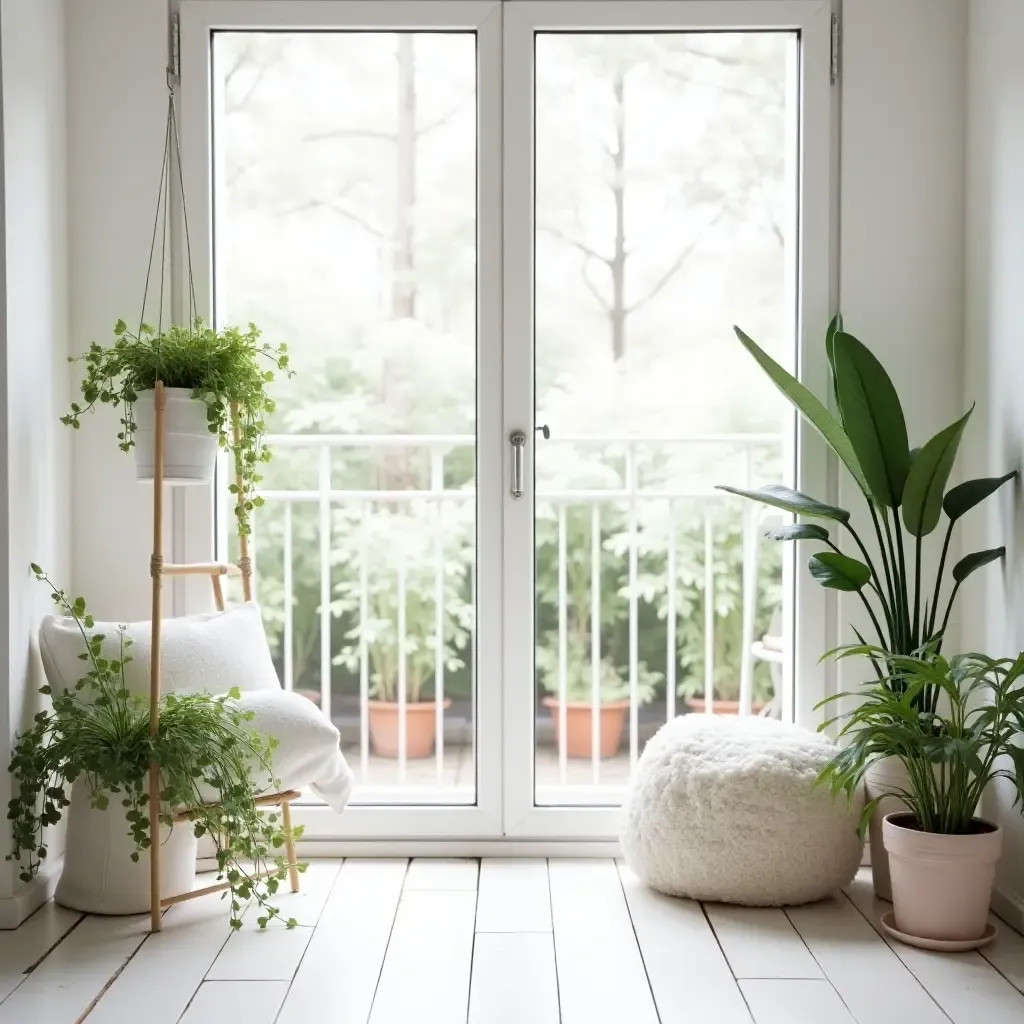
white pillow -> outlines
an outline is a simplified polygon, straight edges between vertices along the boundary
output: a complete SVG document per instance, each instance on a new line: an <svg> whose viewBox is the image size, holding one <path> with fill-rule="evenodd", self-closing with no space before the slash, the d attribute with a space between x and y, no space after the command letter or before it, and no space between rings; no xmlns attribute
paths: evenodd
<svg viewBox="0 0 1024 1024"><path fill-rule="evenodd" d="M196 692L224 693L236 687L245 692L269 690L280 691L280 684L271 657L258 606L246 602L224 611L167 619L162 621L161 660L161 690L162 694ZM49 616L42 621L39 636L41 656L48 682L55 691L71 689L88 672L89 665L78 657L85 652L85 644L74 618ZM126 624L125 637L134 641L128 653L132 660L125 666L125 681L130 692L149 696L151 624L145 621ZM106 658L117 658L119 653L118 623L97 623L86 633L104 635L103 653Z"/></svg>
<svg viewBox="0 0 1024 1024"><path fill-rule="evenodd" d="M354 782L353 774L340 750L338 730L309 699L298 694L279 690L243 693L237 704L241 710L254 713L246 727L261 734L275 737L279 743L272 756L273 775L280 781L282 791L309 787L334 810L340 813L347 804ZM272 791L272 782L263 766L252 765L254 790L259 793ZM216 791L206 789L202 795L205 800L212 802L220 797Z"/></svg>

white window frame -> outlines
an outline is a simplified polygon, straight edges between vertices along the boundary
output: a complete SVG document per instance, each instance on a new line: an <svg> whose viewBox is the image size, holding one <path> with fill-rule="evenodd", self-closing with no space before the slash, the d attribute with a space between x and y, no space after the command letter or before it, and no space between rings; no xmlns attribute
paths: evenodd
<svg viewBox="0 0 1024 1024"><path fill-rule="evenodd" d="M534 149L533 103L522 100L534 94L534 33L550 30L794 30L800 32L801 60L797 295L798 365L800 378L817 393L827 393L827 370L822 341L832 306L832 173L831 4L822 0L513 0L504 7L504 387L505 435L522 428L532 444L535 402L533 387L533 315ZM527 472L523 501L505 500L505 542L504 717L506 752L503 808L505 835L527 839L557 839L569 834L579 839L604 840L617 835L621 812L615 807L535 806L534 749L534 504L532 472ZM794 660L796 687L790 717L806 725L813 721L813 705L825 695L824 676L817 662L827 637L826 609L819 587L812 592L805 573L786 573L795 595ZM823 443L801 422L796 451L797 485L818 494L826 491L827 463ZM506 471L510 472L510 451L506 444Z"/></svg>
<svg viewBox="0 0 1024 1024"><path fill-rule="evenodd" d="M529 844L534 853L567 838L596 850L617 836L619 811L612 807L547 807L534 805L534 510L532 460L528 459L523 500L510 499L510 431L523 428L532 445L534 418L533 371L533 104L534 33L547 30L796 30L801 38L797 307L799 377L813 392L828 393L828 372L822 345L823 329L836 305L836 90L830 87L831 1L825 0L484 0L180 0L182 173L189 204L193 269L200 312L210 317L213 307L211 90L210 35L217 29L288 29L471 30L477 33L478 107L478 609L476 722L477 802L475 806L353 806L340 817L322 807L296 807L295 819L306 827L305 840L372 843L382 852L414 849L393 844L442 841L464 853L502 837ZM794 596L794 688L787 687L785 715L804 725L817 724L813 707L830 689L818 658L834 633L835 602L789 565L783 583ZM213 556L213 493L190 488L174 498L175 558L201 561ZM796 431L796 483L803 489L828 495L837 485L824 444L802 420ZM175 611L207 609L210 596L198 587L179 596Z"/></svg>
<svg viewBox="0 0 1024 1024"><path fill-rule="evenodd" d="M477 804L470 806L352 805L340 817L323 806L294 805L293 819L305 827L304 840L383 838L423 839L492 838L501 836L502 735L501 730L501 571L502 483L500 479L501 407L493 398L501 389L501 119L486 114L500 109L501 71L501 4L493 0L182 0L180 7L182 162L192 236L192 259L199 310L209 316L213 308L213 273L211 33L217 30L303 29L452 30L474 31L477 36L478 256L477 463L477 680L492 681L478 684L475 704ZM209 560L213 550L213 492L190 489L181 513L185 543L197 545L186 552L190 560ZM206 589L188 594L188 610L210 607Z"/></svg>

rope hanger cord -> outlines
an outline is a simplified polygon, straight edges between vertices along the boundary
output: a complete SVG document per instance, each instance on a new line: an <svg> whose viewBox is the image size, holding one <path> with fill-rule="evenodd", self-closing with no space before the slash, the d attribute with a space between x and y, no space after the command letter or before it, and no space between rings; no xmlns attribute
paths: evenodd
<svg viewBox="0 0 1024 1024"><path fill-rule="evenodd" d="M171 178L172 167L177 172L184 236L188 283L187 292L187 327L190 337L194 329L198 310L192 261L189 225L183 178L180 141L173 88L169 79L167 114L164 141L153 226L140 315L138 336L141 338L157 248L156 244L159 231L161 236L159 273L158 312L155 346L159 363L161 349L165 287L170 256L170 242L169 233Z"/></svg>

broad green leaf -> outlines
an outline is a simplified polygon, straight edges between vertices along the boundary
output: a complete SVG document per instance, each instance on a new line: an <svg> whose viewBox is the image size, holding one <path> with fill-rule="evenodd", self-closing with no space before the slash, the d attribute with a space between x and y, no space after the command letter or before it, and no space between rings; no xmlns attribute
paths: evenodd
<svg viewBox="0 0 1024 1024"><path fill-rule="evenodd" d="M845 430L868 485L870 494L881 504L897 509L900 505L910 463L910 455L906 424L897 393L886 371L868 348L851 335L841 331L834 336L834 352L838 400Z"/></svg>
<svg viewBox="0 0 1024 1024"><path fill-rule="evenodd" d="M903 492L903 520L909 533L916 537L926 536L934 530L938 523L942 507L943 493L955 460L961 438L974 406L964 416L937 434L926 443L912 461Z"/></svg>
<svg viewBox="0 0 1024 1024"><path fill-rule="evenodd" d="M720 485L716 489L720 490L776 507L794 514L835 520L844 523L848 522L851 513L843 509L825 504L807 495L782 485L771 484L756 490L749 490Z"/></svg>
<svg viewBox="0 0 1024 1024"><path fill-rule="evenodd" d="M858 819L857 832L860 839L864 840L867 834L869 825L880 802L886 794L881 795L872 799L865 804Z"/></svg>
<svg viewBox="0 0 1024 1024"><path fill-rule="evenodd" d="M780 541L811 539L825 541L829 539L828 530L816 524L804 523L796 523L768 529L764 533L765 538Z"/></svg>
<svg viewBox="0 0 1024 1024"><path fill-rule="evenodd" d="M835 356L834 358L834 340L837 333L843 331L843 320L841 312L837 312L830 322L826 332L825 345L827 359L829 364L834 393L838 405L838 393L836 389Z"/></svg>
<svg viewBox="0 0 1024 1024"><path fill-rule="evenodd" d="M813 578L824 587L844 591L859 591L869 582L871 575L869 567L862 562L837 552L825 551L812 556L809 562L809 569Z"/></svg>
<svg viewBox="0 0 1024 1024"><path fill-rule="evenodd" d="M957 584L961 583L976 570L1003 557L1005 553L1005 547L1001 547L975 552L964 557L953 567L952 574L954 579Z"/></svg>
<svg viewBox="0 0 1024 1024"><path fill-rule="evenodd" d="M955 521L1000 488L1005 483L1017 476L1016 470L1001 477L979 478L964 482L950 489L943 500L942 507L951 521Z"/></svg>
<svg viewBox="0 0 1024 1024"><path fill-rule="evenodd" d="M853 447L842 426L819 399L766 353L747 335L738 326L733 328L741 343L763 369L775 385L787 398L808 422L816 429L851 473L861 489L867 496L870 492Z"/></svg>

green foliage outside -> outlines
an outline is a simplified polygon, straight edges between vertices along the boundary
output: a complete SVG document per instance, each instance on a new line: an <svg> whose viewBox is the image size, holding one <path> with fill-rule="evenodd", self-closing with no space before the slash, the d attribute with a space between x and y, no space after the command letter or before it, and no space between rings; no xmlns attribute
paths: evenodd
<svg viewBox="0 0 1024 1024"><path fill-rule="evenodd" d="M798 39L787 33L557 34L539 36L537 51L535 357L536 418L554 432L533 451L539 491L622 489L627 481L622 444L570 445L563 436L682 437L746 433L781 437L793 420L727 330L742 315L783 363L791 359L788 224L786 105L798 70ZM478 187L476 50L468 33L219 33L213 53L225 84L217 135L224 165L217 185L219 317L260 322L270 337L291 340L296 380L281 382L272 433L347 435L474 435L498 397L488 376L478 409L477 385L495 354L489 308L477 308L487 258L477 247L487 197ZM430 698L434 690L437 506L435 501L369 505L368 608L360 626L361 503L337 503L330 511L331 684L335 697L358 695L360 640L367 646L371 695L395 695L399 559L405 564L408 697ZM712 496L715 482L752 486L783 478L783 454L777 440L755 446L749 475L741 445L654 445L637 449L638 488L710 496L675 502L677 694L704 693L704 508L713 517L715 688L720 699L738 696L741 654L742 502ZM333 491L435 489L468 493L475 478L475 449L457 444L445 453L443 481L432 476L429 452L412 444L383 447L335 446L328 459ZM471 690L475 545L474 499L442 502L445 694L466 698ZM637 659L641 697L665 707L668 504L637 502ZM601 691L608 698L629 687L629 510L619 501L601 502ZM292 506L293 671L295 687L320 690L321 510L313 499ZM590 693L591 505L566 506L568 683L571 694ZM542 693L558 687L557 511L541 501L536 529L537 686ZM254 524L259 595L279 669L284 663L284 509L270 501ZM262 490L318 491L324 456L315 448L289 448L266 469ZM754 639L777 628L782 563L775 545L762 544ZM770 666L755 662L755 701L772 693Z"/></svg>

